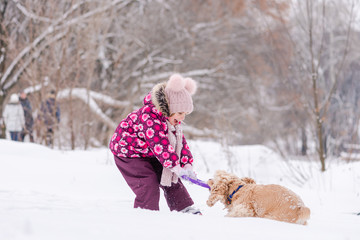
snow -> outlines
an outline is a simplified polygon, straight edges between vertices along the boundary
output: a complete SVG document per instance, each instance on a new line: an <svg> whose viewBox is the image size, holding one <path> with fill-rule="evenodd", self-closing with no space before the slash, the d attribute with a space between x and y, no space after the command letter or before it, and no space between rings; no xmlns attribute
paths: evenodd
<svg viewBox="0 0 360 240"><path fill-rule="evenodd" d="M278 183L289 188L299 195L311 210L311 217L307 226L292 224L257 218L224 218L226 212L220 202L211 208L206 205L208 190L192 184L185 183L196 204L203 211L203 216L198 216L169 211L162 196L160 203L160 212L132 208L134 195L124 181L113 162L112 154L105 148L84 151L80 150L70 151L53 150L33 143L22 143L5 140L0 140L0 240L23 239L35 240L77 239L147 239L151 240L168 239L278 239L312 239L343 240L360 239L360 217L354 213L360 212L360 163L333 163L325 173L318 172L319 166L316 162L292 161L292 168L269 149L263 146L238 146L229 148L230 154L225 154L220 145L213 142L191 141L189 143L195 158L195 168L200 179L206 180L212 176L216 169L233 170L238 176L251 176L260 184ZM295 172L288 169L297 169L309 175L303 182L291 180Z"/></svg>

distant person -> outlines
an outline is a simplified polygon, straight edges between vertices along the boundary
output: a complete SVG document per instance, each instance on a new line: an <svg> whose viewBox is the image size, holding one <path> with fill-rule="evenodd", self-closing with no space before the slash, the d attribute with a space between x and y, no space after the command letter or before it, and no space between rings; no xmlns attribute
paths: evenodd
<svg viewBox="0 0 360 240"><path fill-rule="evenodd" d="M25 137L28 133L30 140L30 142L34 142L33 133L33 126L34 122L32 114L32 107L30 102L28 98L27 99L27 95L23 90L20 94L20 102L23 108L25 120L25 126L22 131L21 134L21 139L23 142Z"/></svg>
<svg viewBox="0 0 360 240"><path fill-rule="evenodd" d="M24 114L21 104L19 102L19 98L17 94L12 94L9 102L5 107L3 114L4 119L7 130L10 132L11 140L16 141L22 140L21 139L20 134L25 125L25 121Z"/></svg>
<svg viewBox="0 0 360 240"><path fill-rule="evenodd" d="M58 103L57 105L55 100L56 94L54 90L52 90L48 95L46 100L41 104L40 112L40 119L44 124L46 127L46 145L49 146L53 146L54 136L54 129L56 126L60 121L60 109Z"/></svg>

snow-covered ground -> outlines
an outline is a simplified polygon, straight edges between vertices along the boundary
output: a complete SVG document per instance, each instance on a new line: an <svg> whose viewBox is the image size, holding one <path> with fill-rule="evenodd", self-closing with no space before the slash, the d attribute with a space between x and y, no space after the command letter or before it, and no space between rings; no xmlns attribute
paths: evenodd
<svg viewBox="0 0 360 240"><path fill-rule="evenodd" d="M238 176L251 176L261 184L276 183L288 187L297 193L311 210L311 218L307 226L303 226L264 219L252 218L227 218L220 202L212 208L207 207L208 190L195 185L185 183L196 204L203 211L203 216L196 216L169 211L163 198L160 203L161 210L157 212L132 208L134 195L124 181L113 162L112 154L105 148L86 151L66 151L52 150L40 145L0 140L0 240L25 239L43 240L70 239L147 239L151 240L170 239L260 239L308 239L345 240L360 239L360 217L354 213L360 212L360 163L343 164L337 163L330 164L328 171L324 173L318 172L319 167L317 163L296 162L286 163L270 150L262 146L240 146L227 149L227 155L218 143L194 141L189 143L195 158L195 169L202 180L210 178L216 169L233 170Z"/></svg>

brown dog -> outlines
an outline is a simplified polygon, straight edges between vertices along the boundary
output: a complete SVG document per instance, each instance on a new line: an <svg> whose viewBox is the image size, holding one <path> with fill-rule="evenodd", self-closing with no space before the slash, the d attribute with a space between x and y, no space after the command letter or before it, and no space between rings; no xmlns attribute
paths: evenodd
<svg viewBox="0 0 360 240"><path fill-rule="evenodd" d="M310 215L310 209L306 207L300 197L290 190L284 187L277 185L257 185L253 179L249 178L240 178L235 175L220 170L215 173L214 179L210 179L207 184L211 187L209 199L207 201L207 205L211 207L219 200L223 203L228 210L227 217L258 217L271 219L281 221L306 225Z"/></svg>

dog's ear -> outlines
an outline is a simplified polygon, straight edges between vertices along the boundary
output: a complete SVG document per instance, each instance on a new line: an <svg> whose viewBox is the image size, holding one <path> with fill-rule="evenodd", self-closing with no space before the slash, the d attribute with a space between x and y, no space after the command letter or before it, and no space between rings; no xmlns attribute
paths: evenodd
<svg viewBox="0 0 360 240"><path fill-rule="evenodd" d="M241 181L245 182L245 184L256 184L255 180L251 178L247 177L243 177L245 178L241 178Z"/></svg>
<svg viewBox="0 0 360 240"><path fill-rule="evenodd" d="M213 180L211 178L208 182L211 189L210 191L210 195L207 201L207 205L211 207L212 206L218 201L220 200L223 204L226 204L226 200L228 195L228 186L224 183L220 182L216 182ZM212 186L211 184L212 182Z"/></svg>

